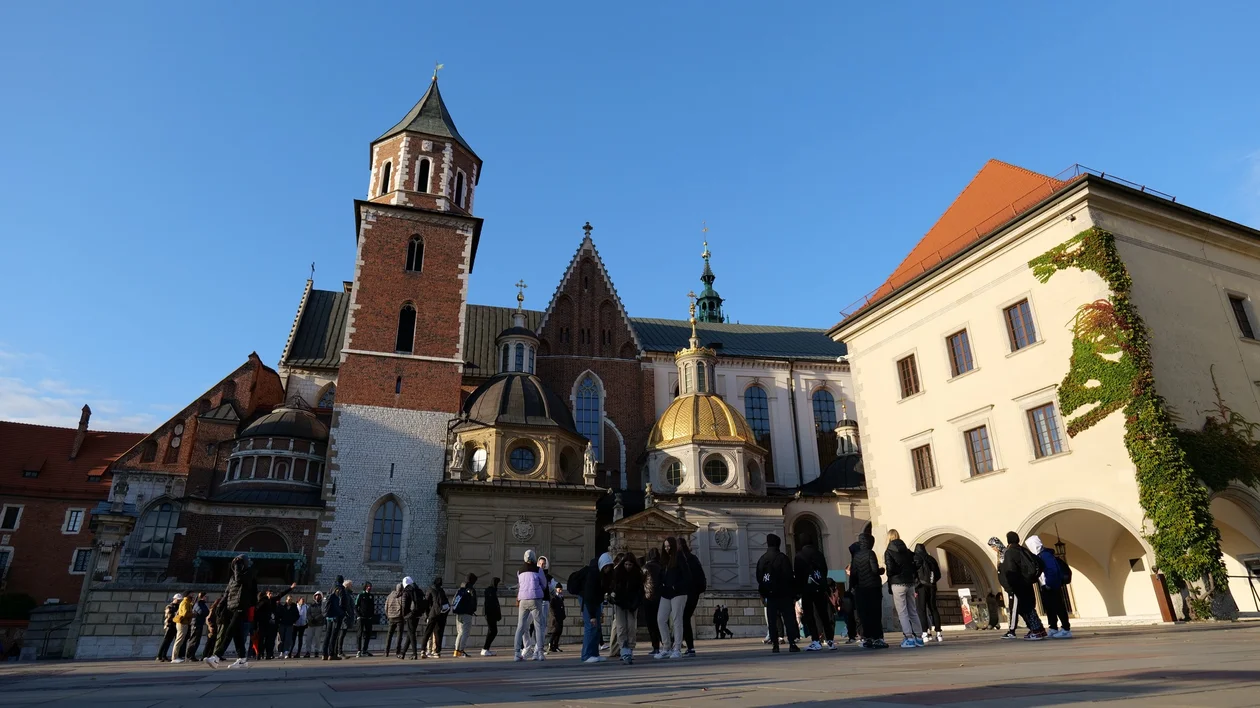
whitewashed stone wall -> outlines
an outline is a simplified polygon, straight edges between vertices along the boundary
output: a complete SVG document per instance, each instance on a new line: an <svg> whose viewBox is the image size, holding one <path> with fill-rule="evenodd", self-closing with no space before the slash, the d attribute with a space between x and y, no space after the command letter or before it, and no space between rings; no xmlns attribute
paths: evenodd
<svg viewBox="0 0 1260 708"><path fill-rule="evenodd" d="M331 432L329 471L323 491L327 506L318 536L320 547L317 558L319 584L327 588L338 574L354 581L357 589L365 580L386 591L408 574L425 586L444 563L438 552L445 546L445 515L436 485L442 480L446 457L445 444L449 414L357 405L335 405L334 426ZM369 563L368 558L372 518L377 502L391 493L403 506L403 537L400 563Z"/></svg>

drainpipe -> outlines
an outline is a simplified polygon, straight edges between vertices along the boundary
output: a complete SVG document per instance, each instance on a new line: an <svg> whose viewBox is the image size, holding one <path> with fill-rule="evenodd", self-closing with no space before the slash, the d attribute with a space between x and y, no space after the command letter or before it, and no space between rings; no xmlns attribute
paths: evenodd
<svg viewBox="0 0 1260 708"><path fill-rule="evenodd" d="M792 426L798 473L798 488L803 482L803 465L801 452L795 395L794 360L789 359L789 400L792 423Z"/></svg>

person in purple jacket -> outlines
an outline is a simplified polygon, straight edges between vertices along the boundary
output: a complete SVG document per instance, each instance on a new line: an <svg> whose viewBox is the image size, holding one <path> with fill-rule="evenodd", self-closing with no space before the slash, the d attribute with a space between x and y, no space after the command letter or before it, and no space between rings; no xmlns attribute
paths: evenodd
<svg viewBox="0 0 1260 708"><path fill-rule="evenodd" d="M536 552L531 548L525 552L523 565L518 570L517 580L518 622L514 642L514 661L522 661L530 658L522 655L527 628L532 622L536 639L533 660L544 661L544 645L543 606L547 601L547 584L544 574L538 569Z"/></svg>

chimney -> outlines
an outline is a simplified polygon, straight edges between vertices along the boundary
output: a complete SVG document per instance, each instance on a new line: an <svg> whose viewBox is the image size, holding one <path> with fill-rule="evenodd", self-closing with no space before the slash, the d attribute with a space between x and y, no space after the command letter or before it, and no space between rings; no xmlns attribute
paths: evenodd
<svg viewBox="0 0 1260 708"><path fill-rule="evenodd" d="M81 416L70 454L71 461L76 458L86 437L89 419L91 415L91 411L89 406L85 404L82 409Z"/></svg>

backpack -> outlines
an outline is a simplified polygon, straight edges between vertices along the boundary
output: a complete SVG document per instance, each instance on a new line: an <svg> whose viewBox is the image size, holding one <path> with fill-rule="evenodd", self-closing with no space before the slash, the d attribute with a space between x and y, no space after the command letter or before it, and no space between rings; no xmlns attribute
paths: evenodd
<svg viewBox="0 0 1260 708"><path fill-rule="evenodd" d="M1061 559L1056 556L1056 560L1062 579L1063 584L1066 585L1071 584L1072 580L1072 571L1069 565Z"/></svg>
<svg viewBox="0 0 1260 708"><path fill-rule="evenodd" d="M931 586L935 584L933 576L934 575L930 563L925 561L917 565L916 570L916 578L919 584L925 586Z"/></svg>
<svg viewBox="0 0 1260 708"><path fill-rule="evenodd" d="M385 613L386 619L392 622L396 622L402 618L403 610L403 599L401 593L393 592L387 596L385 603Z"/></svg>
<svg viewBox="0 0 1260 708"><path fill-rule="evenodd" d="M326 617L330 617L334 609L339 609L339 604L336 592L334 591L325 596L321 604L321 609ZM334 603L338 603L335 606Z"/></svg>
<svg viewBox="0 0 1260 708"><path fill-rule="evenodd" d="M570 594L581 595L586 583L587 578L590 570L589 566L584 566L569 575L567 582L566 589Z"/></svg>
<svg viewBox="0 0 1260 708"><path fill-rule="evenodd" d="M758 574L758 590L760 595L764 598L773 598L775 595L776 580L772 569L768 563L764 572Z"/></svg>
<svg viewBox="0 0 1260 708"><path fill-rule="evenodd" d="M1041 575L1044 571L1044 562L1037 556L1020 546L1020 550L1030 562L1031 572L1025 572L1021 578L1023 582L1030 585L1036 583Z"/></svg>

